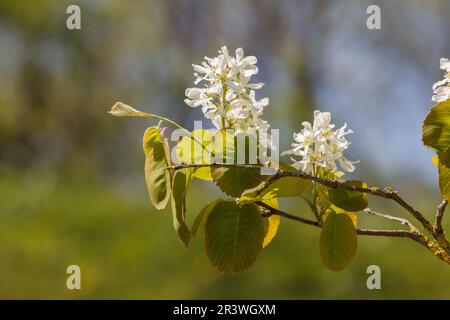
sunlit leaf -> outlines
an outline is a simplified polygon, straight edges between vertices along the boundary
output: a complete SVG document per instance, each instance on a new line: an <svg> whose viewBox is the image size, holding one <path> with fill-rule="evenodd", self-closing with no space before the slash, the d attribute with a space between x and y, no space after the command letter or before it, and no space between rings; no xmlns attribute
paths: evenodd
<svg viewBox="0 0 450 320"><path fill-rule="evenodd" d="M143 139L143 147L146 158L144 170L145 172L145 179L150 200L153 205L156 209L164 209L170 197L171 188L170 187L170 174L167 168L169 163L167 141L162 141L158 127L150 127L145 131Z"/></svg>
<svg viewBox="0 0 450 320"><path fill-rule="evenodd" d="M272 183L270 183L270 179L254 188L246 191L239 200L240 203L247 203L265 200L268 200L274 198L290 197L301 196L304 192L312 183L308 180L295 177L283 177L276 180Z"/></svg>
<svg viewBox="0 0 450 320"><path fill-rule="evenodd" d="M322 227L320 237L320 254L323 262L328 268L334 271L340 271L346 268L350 263L356 253L357 245L357 236L355 227L350 217L345 214L336 213L332 211L328 213L328 214Z"/></svg>
<svg viewBox="0 0 450 320"><path fill-rule="evenodd" d="M223 131L218 131L214 137L213 149L214 151L214 157L213 161L216 163L224 163L229 164L236 163L235 146L235 139L234 135L222 130Z"/></svg>
<svg viewBox="0 0 450 320"><path fill-rule="evenodd" d="M422 140L425 146L430 147L438 153L440 163L450 168L450 99L433 106L424 121L422 129Z"/></svg>
<svg viewBox="0 0 450 320"><path fill-rule="evenodd" d="M368 205L368 194L356 191L352 191L341 189L334 189L328 188L328 197L330 202L336 206L347 211L354 212L359 211L365 209ZM348 181L344 184L366 188L367 184L362 181Z"/></svg>
<svg viewBox="0 0 450 320"><path fill-rule="evenodd" d="M185 136L177 143L176 148L177 159L180 164L208 164L212 163L212 144L215 134L213 131L199 129L191 132L192 136ZM209 167L202 167L200 168L196 168L194 172L194 177L199 179L211 181L211 171Z"/></svg>
<svg viewBox="0 0 450 320"><path fill-rule="evenodd" d="M242 271L250 267L255 261L262 249L264 237L264 229L263 220L257 206L253 204L249 204L241 206L237 205L234 201L222 201L215 206L209 215L205 227L205 247L207 255L212 265L221 272L226 273L234 273Z"/></svg>
<svg viewBox="0 0 450 320"><path fill-rule="evenodd" d="M281 218L279 215L272 215L267 218L263 219L264 225L265 234L263 244L263 248L264 248L273 240L277 233L280 224ZM278 209L279 207L277 199L271 199L267 200L262 201L273 208Z"/></svg>
<svg viewBox="0 0 450 320"><path fill-rule="evenodd" d="M180 141L176 145L176 153L179 164L198 164L211 163L211 152L208 147L211 143L210 131L204 130L195 130L191 132L192 136L183 136ZM194 137L197 141L192 138ZM198 143L200 141L201 145Z"/></svg>
<svg viewBox="0 0 450 320"><path fill-rule="evenodd" d="M450 168L447 166L441 163L439 158L436 154L436 156L433 156L432 160L434 165L438 167L439 181L439 185L440 191L443 197L444 198L448 200L450 199Z"/></svg>
<svg viewBox="0 0 450 320"><path fill-rule="evenodd" d="M184 169L182 170L177 170L174 175L172 185L173 189L172 198L171 196L173 219L173 224L178 236L184 245L188 247L191 236L190 237L190 232L186 224L186 196L187 188L189 184L189 174L190 169Z"/></svg>
<svg viewBox="0 0 450 320"><path fill-rule="evenodd" d="M437 168L439 165L439 157L436 155L432 157L432 162Z"/></svg>
<svg viewBox="0 0 450 320"><path fill-rule="evenodd" d="M450 168L442 164L438 164L439 180L439 186L441 193L443 197L444 198L448 200L450 199Z"/></svg>
<svg viewBox="0 0 450 320"><path fill-rule="evenodd" d="M193 177L197 178L198 179L208 181L212 181L211 170L211 168L209 167L200 167L202 168L197 168L194 170Z"/></svg>
<svg viewBox="0 0 450 320"><path fill-rule="evenodd" d="M330 212L334 212L340 214L345 214L349 216L353 223L355 228L357 228L357 224L358 218L357 214L354 212L350 212L342 209L331 204L330 207L325 210L322 216L322 221L325 221L327 217Z"/></svg>
<svg viewBox="0 0 450 320"><path fill-rule="evenodd" d="M144 116L142 112L138 110L137 110L130 106L121 102L116 102L109 112L112 115L120 117L125 116Z"/></svg>

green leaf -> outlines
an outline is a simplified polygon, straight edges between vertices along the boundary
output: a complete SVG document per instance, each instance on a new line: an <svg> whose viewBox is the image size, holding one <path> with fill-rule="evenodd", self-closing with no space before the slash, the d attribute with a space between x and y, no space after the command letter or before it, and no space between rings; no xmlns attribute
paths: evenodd
<svg viewBox="0 0 450 320"><path fill-rule="evenodd" d="M183 136L180 141L176 145L176 153L179 164L200 164L211 163L211 151L209 146L212 142L212 140L214 133L207 130L199 129L191 132L191 136ZM202 143L200 146L193 138Z"/></svg>
<svg viewBox="0 0 450 320"><path fill-rule="evenodd" d="M438 153L439 159L442 164L450 168L450 99L433 106L424 121L422 129L422 140L425 146L430 147Z"/></svg>
<svg viewBox="0 0 450 320"><path fill-rule="evenodd" d="M217 132L214 137L213 150L214 148L214 162L219 163L224 163L229 164L236 163L235 144L235 139L234 135L222 130Z"/></svg>
<svg viewBox="0 0 450 320"><path fill-rule="evenodd" d="M174 175L173 180L172 187L173 185L172 202L173 224L176 231L180 239L185 246L188 247L191 236L190 237L190 232L186 224L186 196L187 188L189 184L190 180L190 169L184 169L182 170L177 170Z"/></svg>
<svg viewBox="0 0 450 320"><path fill-rule="evenodd" d="M347 211L354 212L359 211L365 209L368 205L368 195L365 193L340 189L334 189L328 188L328 197L330 202L336 206ZM348 181L344 184L366 188L367 184L362 181Z"/></svg>
<svg viewBox="0 0 450 320"><path fill-rule="evenodd" d="M266 221L267 226L265 230L266 230L263 243L263 248L265 248L275 237L278 231L279 226L281 221L281 217L278 215L271 215L271 216L263 220Z"/></svg>
<svg viewBox="0 0 450 320"><path fill-rule="evenodd" d="M150 200L154 207L159 210L164 209L170 197L170 174L167 168L169 162L167 141L162 141L158 127L150 127L144 132L143 143L144 152L146 157L144 170L145 172L145 179Z"/></svg>
<svg viewBox="0 0 450 320"><path fill-rule="evenodd" d="M128 105L124 103L120 102L116 102L109 112L112 115L120 117L125 116L145 116L143 112L139 111Z"/></svg>
<svg viewBox="0 0 450 320"><path fill-rule="evenodd" d="M197 236L201 236L205 234L204 233L206 221L213 208L214 208L216 204L223 201L222 199L218 199L216 200L208 203L201 211L197 216L192 226L191 230L191 234L193 238Z"/></svg>
<svg viewBox="0 0 450 320"><path fill-rule="evenodd" d="M356 230L352 221L348 215L332 211L328 213L327 217L322 227L320 237L320 254L323 262L328 268L334 271L340 271L346 268L350 263L356 253L357 245L357 237Z"/></svg>
<svg viewBox="0 0 450 320"><path fill-rule="evenodd" d="M241 206L237 205L234 201L222 201L215 206L209 215L205 227L205 245L206 253L212 265L221 272L226 273L234 273L242 271L250 267L255 261L262 249L264 236L264 230L263 221L257 206L253 204L249 204Z"/></svg>
<svg viewBox="0 0 450 320"><path fill-rule="evenodd" d="M263 218L264 228L264 235L265 233L263 244L263 248L264 248L273 240L277 233L281 220L281 216L279 215L272 215L267 218ZM268 200L263 200L263 202L267 204L273 208L278 209L279 207L277 199L272 199ZM264 213L264 208L260 207L260 208Z"/></svg>
<svg viewBox="0 0 450 320"><path fill-rule="evenodd" d="M191 131L191 136L185 136L177 143L176 148L177 159L180 164L208 164L212 163L212 144L215 134L215 132L202 129ZM193 177L204 180L211 181L211 171L209 167L203 167L199 168L195 168ZM198 142L202 143L203 147L199 144ZM197 140L196 142L193 138Z"/></svg>
<svg viewBox="0 0 450 320"><path fill-rule="evenodd" d="M235 135L231 134L227 131L221 131L217 132L214 138L214 163L220 163L231 164L235 163L242 164L257 165L258 163L259 146L257 136L252 134L243 133L239 133Z"/></svg>
<svg viewBox="0 0 450 320"><path fill-rule="evenodd" d="M439 165L439 157L436 155L432 157L432 162L437 168Z"/></svg>
<svg viewBox="0 0 450 320"><path fill-rule="evenodd" d="M254 188L260 184L268 178L268 176L264 176L260 174L260 168L253 168L233 167L229 168L221 167L214 167L211 171L213 181L222 191L228 195L236 198L242 195L245 190Z"/></svg>
<svg viewBox="0 0 450 320"><path fill-rule="evenodd" d="M441 193L443 197L444 198L448 200L450 199L450 168L440 163L438 164L439 180L439 186Z"/></svg>
<svg viewBox="0 0 450 320"><path fill-rule="evenodd" d="M322 216L322 221L325 221L327 217L330 212L334 212L338 214L345 214L348 216L349 216L353 223L355 228L357 228L357 223L358 217L356 213L347 211L344 210L331 204L330 207L325 210Z"/></svg>
<svg viewBox="0 0 450 320"><path fill-rule="evenodd" d="M248 203L276 198L301 196L304 192L311 184L311 181L295 177L283 177L276 180L271 184L270 179L259 185L255 188L246 191L238 201L241 203Z"/></svg>

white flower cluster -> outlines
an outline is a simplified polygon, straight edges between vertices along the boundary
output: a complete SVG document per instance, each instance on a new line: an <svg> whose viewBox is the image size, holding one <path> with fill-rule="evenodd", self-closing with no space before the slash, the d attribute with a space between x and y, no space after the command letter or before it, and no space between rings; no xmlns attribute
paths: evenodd
<svg viewBox="0 0 450 320"><path fill-rule="evenodd" d="M433 88L434 95L432 97L432 101L437 102L442 102L447 100L450 99L450 63L449 59L445 58L441 58L440 61L440 68L446 72L446 73L443 80L434 83Z"/></svg>
<svg viewBox="0 0 450 320"><path fill-rule="evenodd" d="M245 57L242 48L237 49L234 56L229 55L227 47L225 46L219 50L219 56L213 58L205 57L205 61L198 65L193 64L195 80L194 85L202 84L201 87L188 88L185 93L187 97L184 102L191 107L196 107L201 106L204 114L206 118L211 119L214 125L218 129L234 129L236 133L246 133L250 130L264 130L270 127L268 123L260 118L263 112L263 108L269 104L268 97L257 101L254 90L262 87L264 83L250 83L251 77L258 73L257 62L257 58L253 56L249 56Z"/></svg>
<svg viewBox="0 0 450 320"><path fill-rule="evenodd" d="M293 166L298 169L303 170L304 172L317 175L318 168L324 168L328 169L337 175L343 173L338 170L336 160L342 169L347 172L353 172L355 168L354 164L359 161L351 161L344 157L344 152L350 144L345 137L348 134L352 133L352 130L346 130L346 124L338 130L333 131L335 126L331 122L331 114L327 112L314 111L314 123L304 122L302 124L304 128L298 133L294 133L294 137L295 143L292 143L292 149L285 152L282 154L290 154L295 156L291 158L294 162ZM301 157L297 160L295 157Z"/></svg>

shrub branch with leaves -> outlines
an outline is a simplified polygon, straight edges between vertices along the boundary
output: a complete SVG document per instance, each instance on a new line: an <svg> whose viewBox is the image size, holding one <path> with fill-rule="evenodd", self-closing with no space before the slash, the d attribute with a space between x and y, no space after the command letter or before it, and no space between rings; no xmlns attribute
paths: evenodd
<svg viewBox="0 0 450 320"><path fill-rule="evenodd" d="M382 188L369 186L363 181L342 179L345 172L354 172L357 161L350 161L343 155L350 144L345 137L352 132L344 126L335 130L328 112L314 111L314 123L302 122L303 129L294 135L292 149L282 153L291 156L292 164L273 160L260 147L267 147L271 154L277 152L273 137L267 132L271 125L261 118L264 109L269 103L268 98L257 100L255 90L262 87L263 83L251 83L251 77L258 73L256 56L246 56L240 47L232 57L226 47L221 47L218 57L206 58L200 65L194 65L195 87L186 90L186 104L192 108L201 107L206 118L211 120L215 130L198 129L190 132L169 119L139 111L121 102L117 102L110 111L111 115L145 117L160 121L157 125L149 128L144 132L143 145L145 157L145 177L150 201L157 210L164 209L170 200L173 214L173 225L182 243L187 247L193 237L204 237L206 253L213 267L226 274L243 271L252 265L260 253L274 238L282 218L321 228L319 246L321 259L330 270L340 271L349 265L357 250L357 235L408 238L418 243L442 260L450 264L450 244L441 225L450 193L450 61L441 58L441 68L446 72L444 80L437 82L433 87L434 92L433 101L438 102L425 118L422 129L424 145L437 152L433 160L439 171L439 186L444 200L437 206L433 222L407 202L391 187ZM186 195L192 179L212 181L229 197L211 201L198 213L191 228L186 223ZM380 213L368 208L369 195L396 202L411 218L407 219ZM295 197L306 201L314 219L280 210L278 198ZM358 217L362 213L401 224L399 229L367 229L358 227ZM163 123L167 123L184 132L185 136L175 142L174 152L170 152L171 142L164 135ZM245 135L244 144L245 162L240 161L238 142L241 135ZM251 159L251 139L257 144L255 163ZM262 174L261 169L271 167L278 168L269 174Z"/></svg>

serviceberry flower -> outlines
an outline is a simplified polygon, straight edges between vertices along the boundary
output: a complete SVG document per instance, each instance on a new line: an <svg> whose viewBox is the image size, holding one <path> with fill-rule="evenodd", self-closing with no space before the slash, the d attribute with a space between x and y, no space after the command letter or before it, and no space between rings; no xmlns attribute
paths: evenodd
<svg viewBox="0 0 450 320"><path fill-rule="evenodd" d="M434 94L432 97L432 101L439 103L447 100L450 99L450 63L449 59L445 58L441 58L440 61L440 68L445 71L444 79L435 83L434 82L433 89Z"/></svg>
<svg viewBox="0 0 450 320"><path fill-rule="evenodd" d="M245 56L242 48L238 48L235 52L235 56L230 56L227 47L225 46L219 50L219 55L213 58L205 57L203 62L199 65L193 64L194 74L195 77L194 84L200 86L187 89L185 93L187 97L184 102L191 107L201 107L205 117L211 120L214 126L218 129L234 129L236 134L269 129L270 125L265 121L260 118L263 113L263 108L269 104L269 98L264 98L257 101L255 91L263 86L263 83L251 83L251 77L258 73L257 58L253 56Z"/></svg>
<svg viewBox="0 0 450 320"><path fill-rule="evenodd" d="M338 170L337 161L344 172L353 172L355 168L354 164L359 161L351 161L344 157L345 150L349 147L350 143L345 136L354 132L351 130L346 130L346 124L339 129L333 131L335 125L331 123L331 114L327 112L314 111L314 119L313 124L306 122L301 123L304 128L299 132L293 134L294 142L291 149L282 154L292 155L293 166L298 169L310 174L317 175L319 168L324 168L338 176L342 176L344 173Z"/></svg>

